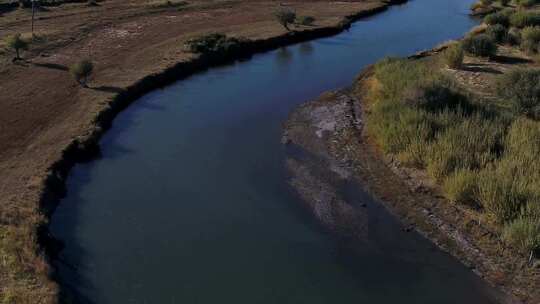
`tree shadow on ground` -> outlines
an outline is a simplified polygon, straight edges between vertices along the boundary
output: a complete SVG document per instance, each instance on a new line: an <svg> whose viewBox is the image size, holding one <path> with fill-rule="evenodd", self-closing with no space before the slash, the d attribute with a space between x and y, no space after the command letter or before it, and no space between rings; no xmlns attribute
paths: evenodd
<svg viewBox="0 0 540 304"><path fill-rule="evenodd" d="M69 69L67 66L59 64L53 63L33 63L34 66L51 69L59 70L64 71L68 71Z"/></svg>
<svg viewBox="0 0 540 304"><path fill-rule="evenodd" d="M511 64L521 64L532 63L532 60L524 58L508 56L498 55L493 58L493 60L500 63Z"/></svg>
<svg viewBox="0 0 540 304"><path fill-rule="evenodd" d="M464 66L463 65L462 70L470 72L476 72L494 74L502 74L502 72L493 68L486 66L482 64L468 64Z"/></svg>
<svg viewBox="0 0 540 304"><path fill-rule="evenodd" d="M120 93L124 91L122 88L111 86L98 86L96 87L91 87L91 89L104 92L111 93Z"/></svg>

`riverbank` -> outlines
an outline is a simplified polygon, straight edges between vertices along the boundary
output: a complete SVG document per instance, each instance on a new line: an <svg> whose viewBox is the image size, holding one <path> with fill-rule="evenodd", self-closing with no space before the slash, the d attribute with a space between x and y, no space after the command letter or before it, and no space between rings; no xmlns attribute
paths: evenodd
<svg viewBox="0 0 540 304"><path fill-rule="evenodd" d="M535 303L536 270L526 267L526 260L521 256L516 256L512 251L500 248L506 248L494 234L487 228L477 224L471 214L446 202L443 196L422 184L415 176L404 175L393 160L385 158L365 133L361 90L343 92L331 92L324 95L318 100L307 103L292 114L286 125L284 141L296 145L332 164L336 171L343 170L350 173L367 191L402 221L404 229L408 231L415 230L455 257L494 286L513 296L504 297L500 299L502 303ZM292 174L293 186L301 193L317 194L321 187L312 187L313 183L303 178L306 174L301 172L310 164L294 163L289 165ZM335 195L327 195L325 197L301 196L309 202L326 202L328 209L336 208L332 200L324 200ZM361 86L370 79L368 70L355 85ZM326 112L331 114L323 119L312 114ZM345 221L338 218L331 222Z"/></svg>
<svg viewBox="0 0 540 304"><path fill-rule="evenodd" d="M0 186L2 201L0 212L0 252L4 263L0 264L0 280L1 300L6 303L55 303L58 291L57 286L50 278L55 273L49 266L41 246L56 243L48 237L46 226L48 214L53 211L58 198L65 194L64 181L73 163L95 156L98 151L97 141L110 124L115 115L142 94L190 74L221 62L200 58L183 50L184 41L196 35L219 30L229 35L246 37L251 40L250 52L263 51L296 42L335 34L346 28L355 19L382 11L390 4L377 1L343 2L328 5L328 1L292 1L288 3L299 13L316 17L315 25L295 28L295 34L287 33L274 19L275 2L261 0L256 7L244 1L208 4L194 1L184 8L161 6L149 8L146 3L114 1L105 1L94 7L78 4L65 5L39 13L37 36L45 38L31 47L31 51L24 54L25 61L11 65L9 52L3 51L0 81L3 93L2 101L0 147L2 178ZM96 64L96 71L90 82L90 89L82 89L70 77L66 67L78 59L89 55ZM27 32L28 11L20 10L3 14L1 36L18 32Z"/></svg>
<svg viewBox="0 0 540 304"><path fill-rule="evenodd" d="M375 77L374 67L370 67L361 74L351 89L341 92L332 92L325 94L318 100L307 103L292 114L286 126L286 142L300 146L309 152L331 160L352 172L372 195L377 198L393 213L403 221L405 229L414 229L457 258L494 286L504 291L508 298L502 299L502 303L539 303L540 297L537 287L540 283L540 274L536 262L530 260L529 254L524 254L501 240L500 229L489 216L474 208L450 202L443 190L424 170L405 165L403 155L383 153L380 143L381 139L366 131L366 120L372 112L373 94L381 94L377 89L382 85ZM494 83L498 76L518 67L534 67L534 61L521 52L511 47L501 46L495 59L489 60L466 56L462 69L456 70L440 67L440 52L425 53L420 56L412 56L410 66L419 65L421 61L432 60L425 65L441 69L446 75L455 79L462 87L462 94L474 93L489 102L493 102ZM293 176L299 176L298 170L292 167ZM319 116L320 112L330 114L325 116ZM388 71L398 71L395 66ZM298 192L310 192L301 188Z"/></svg>

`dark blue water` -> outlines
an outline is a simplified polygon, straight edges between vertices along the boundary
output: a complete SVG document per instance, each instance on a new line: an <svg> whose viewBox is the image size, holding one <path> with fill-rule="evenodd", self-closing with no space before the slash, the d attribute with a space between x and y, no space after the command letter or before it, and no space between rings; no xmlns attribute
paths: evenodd
<svg viewBox="0 0 540 304"><path fill-rule="evenodd" d="M414 233L404 233L396 222L381 209L369 218L369 247L353 253L344 249L332 235L326 233L300 207L298 199L288 186L284 167L285 151L280 142L282 124L293 107L327 90L348 86L363 67L387 55L407 55L462 35L477 23L466 15L472 0L414 0L407 4L354 24L351 30L334 37L301 44L255 56L249 61L209 70L144 96L116 119L113 127L101 141L103 157L96 161L75 166L68 181L68 193L52 218L51 231L67 245L56 262L63 287L76 294L79 302L110 303L410 303L492 303L490 289L467 269Z"/></svg>

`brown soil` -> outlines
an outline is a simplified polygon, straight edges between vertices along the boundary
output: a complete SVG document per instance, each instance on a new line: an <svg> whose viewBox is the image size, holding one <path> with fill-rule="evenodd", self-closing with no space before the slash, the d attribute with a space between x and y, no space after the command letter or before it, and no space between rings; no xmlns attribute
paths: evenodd
<svg viewBox="0 0 540 304"><path fill-rule="evenodd" d="M25 60L15 63L10 62L13 54L0 46L0 85L2 96L0 100L0 284L0 303L52 303L56 301L58 287L50 279L50 271L38 245L36 229L47 222L39 203L44 201L45 180L50 188L56 187L61 194L62 185L49 182L62 181L63 177L55 176L66 171L50 171L51 167L67 155L65 149L77 139L96 134L96 117L114 101L116 96L127 89L135 92L132 97L156 86L146 84L142 89L133 86L148 75L157 75L174 66L179 69L178 63L191 61L196 57L183 49L184 41L195 35L217 31L261 41L275 37L287 37L285 30L275 21L272 13L279 4L294 7L298 14L315 16L315 26L293 28L297 31L315 31L322 28L336 28L347 17L386 6L384 2L377 0L338 1L318 0L290 0L286 2L247 0L190 0L184 5L162 6L166 1L132 0L106 0L95 6L80 4L68 4L56 7L48 7L37 14L35 39L29 52L22 53ZM30 37L30 10L19 9L0 15L0 37L15 33ZM87 90L78 86L67 71L70 65L85 57L91 58L96 68ZM283 43L290 43L293 39L285 39ZM171 74L167 75L171 79L177 76Z"/></svg>

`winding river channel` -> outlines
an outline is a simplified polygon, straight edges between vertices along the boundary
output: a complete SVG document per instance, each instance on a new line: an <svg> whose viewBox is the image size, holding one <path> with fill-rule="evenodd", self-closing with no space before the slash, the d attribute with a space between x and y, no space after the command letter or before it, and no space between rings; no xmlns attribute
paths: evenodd
<svg viewBox="0 0 540 304"><path fill-rule="evenodd" d="M94 161L76 165L67 181L68 194L51 218L52 234L66 244L55 263L63 289L76 296L79 303L251 303L496 303L493 298L494 291L468 269L414 232L405 233L397 222L381 208L369 216L369 246L353 253L318 225L302 205L288 184L285 166L285 149L281 143L282 125L291 109L325 91L348 86L363 67L389 55L405 56L461 36L478 22L467 16L471 0L413 0L404 5L391 7L388 11L355 23L350 30L336 36L299 44L254 56L249 60L208 70L146 95L117 117L112 128L101 140L102 157Z"/></svg>

